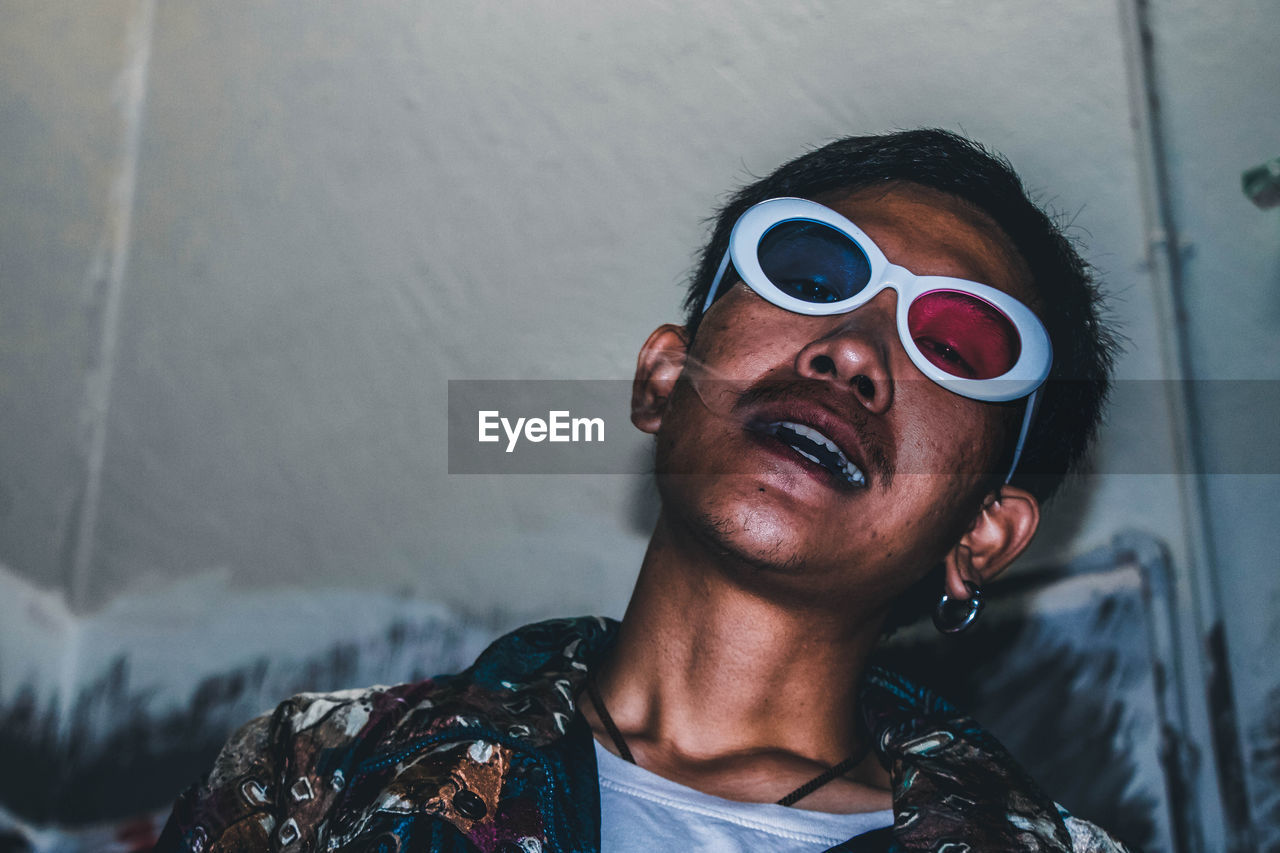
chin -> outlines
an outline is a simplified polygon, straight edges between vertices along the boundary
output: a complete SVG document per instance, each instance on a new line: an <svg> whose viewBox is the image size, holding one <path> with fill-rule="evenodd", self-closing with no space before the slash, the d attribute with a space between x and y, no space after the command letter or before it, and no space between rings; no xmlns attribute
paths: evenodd
<svg viewBox="0 0 1280 853"><path fill-rule="evenodd" d="M705 512L696 516L693 525L696 534L706 539L728 559L722 561L728 566L740 566L754 574L762 573L782 577L795 577L812 572L814 562L806 553L804 543L797 540L796 524L773 506L748 506L736 505L731 510Z"/></svg>

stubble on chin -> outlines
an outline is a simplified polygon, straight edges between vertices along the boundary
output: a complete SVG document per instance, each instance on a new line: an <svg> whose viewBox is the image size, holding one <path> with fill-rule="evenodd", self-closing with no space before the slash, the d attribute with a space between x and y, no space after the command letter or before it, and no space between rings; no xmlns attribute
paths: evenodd
<svg viewBox="0 0 1280 853"><path fill-rule="evenodd" d="M683 512L669 518L668 522L679 527L678 535L687 537L705 552L711 555L722 567L731 572L788 577L800 574L806 569L806 562L792 544L779 535L767 538L753 527L750 514L734 514L708 509ZM664 497L664 507L668 506Z"/></svg>

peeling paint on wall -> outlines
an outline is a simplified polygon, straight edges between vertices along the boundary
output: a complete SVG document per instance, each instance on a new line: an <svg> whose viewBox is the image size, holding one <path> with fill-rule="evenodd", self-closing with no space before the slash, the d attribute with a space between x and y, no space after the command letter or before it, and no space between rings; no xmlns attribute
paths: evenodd
<svg viewBox="0 0 1280 853"><path fill-rule="evenodd" d="M0 767L23 769L0 774L0 803L29 822L72 826L142 813L164 806L205 770L231 730L295 693L418 679L463 667L512 620L496 615L468 616L433 603L376 591L294 590L247 594L230 589L225 571L134 592L96 615L77 620L58 597L35 589L9 572L0 570L0 621L8 636L29 638L29 644L0 643ZM77 673L68 679L58 667L68 658L77 661Z"/></svg>
<svg viewBox="0 0 1280 853"><path fill-rule="evenodd" d="M1259 831L1259 849L1265 853L1280 853L1280 684L1267 693L1266 706L1269 710L1252 730L1248 742L1251 746L1250 761L1252 768L1251 789L1254 793L1255 812Z"/></svg>

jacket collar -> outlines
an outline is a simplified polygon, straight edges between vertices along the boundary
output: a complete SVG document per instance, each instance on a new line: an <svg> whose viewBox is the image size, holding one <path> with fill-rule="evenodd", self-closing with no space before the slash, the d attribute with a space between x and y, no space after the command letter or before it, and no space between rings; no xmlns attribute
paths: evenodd
<svg viewBox="0 0 1280 853"><path fill-rule="evenodd" d="M1071 850L1070 838L1057 808L994 738L939 696L882 667L872 665L864 675L859 703L879 759L892 776L895 819L894 838L898 850L932 849L953 838L957 853L969 849L1008 849ZM536 750L552 746L569 732L577 714L576 699L593 665L604 657L617 635L617 621L591 617L540 622L499 638L464 672L440 681L446 693L436 705L442 715L466 726L479 714L490 727Z"/></svg>

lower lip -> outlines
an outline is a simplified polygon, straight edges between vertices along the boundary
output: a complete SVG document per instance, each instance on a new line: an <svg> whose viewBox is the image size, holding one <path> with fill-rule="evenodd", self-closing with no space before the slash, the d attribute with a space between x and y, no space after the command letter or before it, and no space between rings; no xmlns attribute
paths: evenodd
<svg viewBox="0 0 1280 853"><path fill-rule="evenodd" d="M838 492L851 493L861 490L863 486L852 484L820 465L799 454L789 445L770 434L748 429L745 431L752 442L776 458L792 463L812 479Z"/></svg>

